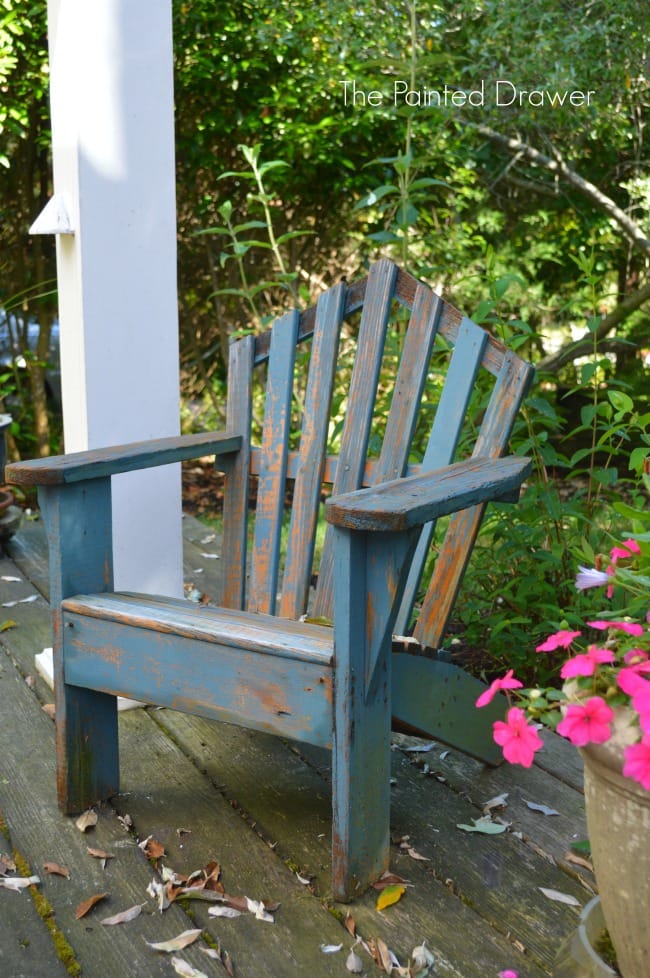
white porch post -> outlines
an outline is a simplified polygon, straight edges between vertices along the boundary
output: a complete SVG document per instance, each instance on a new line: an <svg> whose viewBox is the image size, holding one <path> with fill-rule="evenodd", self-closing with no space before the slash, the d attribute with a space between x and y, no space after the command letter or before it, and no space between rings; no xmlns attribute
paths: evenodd
<svg viewBox="0 0 650 978"><path fill-rule="evenodd" d="M55 197L66 209L73 232L58 235L57 246L65 450L69 452L179 433L179 392L171 0L48 0ZM179 466L114 477L115 588L182 595L182 546Z"/></svg>

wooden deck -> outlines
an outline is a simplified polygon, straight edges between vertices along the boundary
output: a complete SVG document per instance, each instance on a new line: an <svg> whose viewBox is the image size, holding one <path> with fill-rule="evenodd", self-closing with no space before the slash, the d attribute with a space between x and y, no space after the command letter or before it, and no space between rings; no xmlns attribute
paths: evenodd
<svg viewBox="0 0 650 978"><path fill-rule="evenodd" d="M411 738L395 738L392 797L393 871L411 882L400 902L378 912L374 890L347 907L329 901L330 828L329 755L262 735L164 710L137 709L121 713L122 794L100 808L97 826L85 834L56 810L53 723L41 706L52 701L50 689L35 674L34 655L50 644L44 533L40 522L25 522L0 559L0 604L38 595L35 601L0 608L0 621L13 620L16 626L0 631L0 828L0 854L17 856L22 873L39 875L41 882L23 894L0 888L0 974L5 978L58 978L72 972L85 978L173 976L172 955L154 952L145 942L165 941L190 928L203 928L201 939L178 955L210 977L265 978L344 976L352 938L342 922L349 913L364 942L384 942L404 967L414 947L424 942L436 959L430 974L439 978L496 978L501 969L515 969L521 978L552 976L559 945L576 929L579 912L595 891L592 874L566 859L572 840L586 837L578 753L561 739L549 735L538 762L529 772L504 765L494 770L441 745L413 752L429 745ZM280 904L271 924L246 913L235 919L208 917L209 902L185 900L160 913L146 889L158 874L137 843L153 835L166 849L159 864L187 874L217 860L227 893ZM205 527L189 516L185 520L186 582L210 595L220 561L201 555L219 550ZM507 805L498 814L510 827L501 835L486 835L457 828L480 817L486 802L507 792ZM137 919L110 928L101 919L143 903ZM75 919L77 905L97 892L109 894L86 917ZM360 944L356 948L368 976L385 973ZM88 845L114 854L104 867L87 853ZM44 872L48 861L66 865L70 879ZM576 898L577 907L547 897L541 887ZM527 806L529 802L557 810L550 816ZM221 953L221 961L202 953L201 946ZM341 951L325 954L324 946L341 944Z"/></svg>

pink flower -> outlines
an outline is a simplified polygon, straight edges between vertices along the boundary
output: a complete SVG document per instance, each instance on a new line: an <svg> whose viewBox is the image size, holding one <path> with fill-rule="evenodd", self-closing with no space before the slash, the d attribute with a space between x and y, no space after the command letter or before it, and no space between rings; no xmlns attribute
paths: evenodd
<svg viewBox="0 0 650 978"><path fill-rule="evenodd" d="M543 747L543 742L534 726L527 723L524 711L516 707L511 707L508 712L506 721L496 721L493 725L494 739L503 749L504 758L510 763L520 764L525 767L530 767L533 762L535 752Z"/></svg>
<svg viewBox="0 0 650 978"><path fill-rule="evenodd" d="M645 680L634 668L630 667L619 670L617 682L620 689L631 697L632 708L639 714L641 728L645 733L650 734L650 681Z"/></svg>
<svg viewBox="0 0 650 978"><path fill-rule="evenodd" d="M618 630L635 637L639 637L643 635L644 631L643 627L640 623L613 621L598 620L587 623L589 627L600 630L607 630L611 629Z"/></svg>
<svg viewBox="0 0 650 978"><path fill-rule="evenodd" d="M611 650L598 648L596 645L590 645L585 653L578 655L566 661L562 667L560 674L563 679L574 678L580 676L590 676L595 674L599 664L614 662L616 658L615 654Z"/></svg>
<svg viewBox="0 0 650 978"><path fill-rule="evenodd" d="M577 590L584 590L594 587L600 587L609 584L610 579L608 573L591 568L579 566L579 571L576 577L575 586Z"/></svg>
<svg viewBox="0 0 650 978"><path fill-rule="evenodd" d="M501 690L523 688L523 684L518 680L512 677L514 670L510 669L504 677L494 680L488 689L483 692L478 698L476 702L476 707L482 707L490 703L496 694Z"/></svg>
<svg viewBox="0 0 650 978"><path fill-rule="evenodd" d="M561 630L547 637L544 643L536 647L537 652L553 651L559 648L567 648L573 641L573 640L581 635L581 631L576 631Z"/></svg>
<svg viewBox="0 0 650 978"><path fill-rule="evenodd" d="M499 971L498 978L518 978L518 972L508 969L500 972Z"/></svg>
<svg viewBox="0 0 650 978"><path fill-rule="evenodd" d="M614 717L614 710L600 697L593 697L583 703L569 705L563 719L557 726L557 732L566 737L576 746L584 746L589 743L603 743L610 739L611 735L610 725Z"/></svg>
<svg viewBox="0 0 650 978"><path fill-rule="evenodd" d="M646 734L640 742L626 747L624 753L624 758L623 775L632 778L641 784L646 790L650 791L650 736Z"/></svg>
<svg viewBox="0 0 650 978"><path fill-rule="evenodd" d="M625 559L635 555L639 555L641 552L639 545L634 539L628 539L619 546L615 546L610 552L611 558L615 562L619 559Z"/></svg>

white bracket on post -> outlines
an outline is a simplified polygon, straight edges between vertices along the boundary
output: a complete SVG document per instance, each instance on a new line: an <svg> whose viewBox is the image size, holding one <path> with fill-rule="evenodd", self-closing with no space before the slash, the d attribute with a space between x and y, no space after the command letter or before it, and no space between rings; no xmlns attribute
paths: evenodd
<svg viewBox="0 0 650 978"><path fill-rule="evenodd" d="M29 230L30 235L64 234L72 235L76 232L70 217L70 209L67 197L64 193L55 193L48 202L38 217L33 223Z"/></svg>

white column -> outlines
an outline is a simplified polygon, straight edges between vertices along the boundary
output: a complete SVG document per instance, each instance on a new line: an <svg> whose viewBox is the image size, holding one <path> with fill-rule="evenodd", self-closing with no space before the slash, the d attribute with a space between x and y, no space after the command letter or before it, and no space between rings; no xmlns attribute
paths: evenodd
<svg viewBox="0 0 650 978"><path fill-rule="evenodd" d="M48 0L55 195L64 201L74 234L58 235L57 246L65 450L70 452L179 433L179 370L176 271L176 235L171 0ZM114 477L115 588L182 595L182 546L179 466Z"/></svg>

